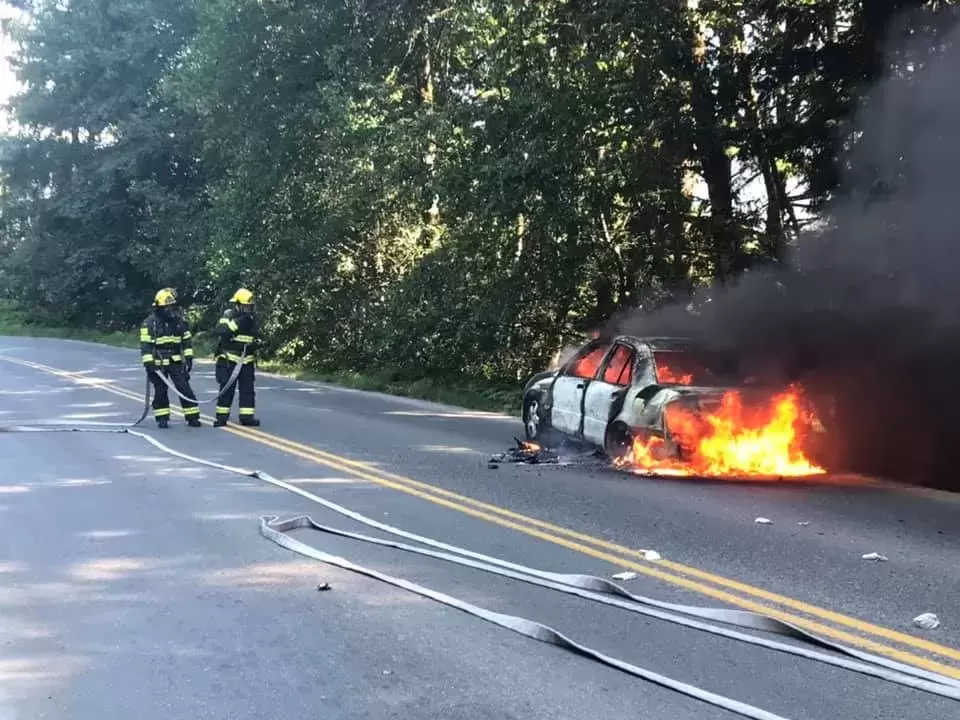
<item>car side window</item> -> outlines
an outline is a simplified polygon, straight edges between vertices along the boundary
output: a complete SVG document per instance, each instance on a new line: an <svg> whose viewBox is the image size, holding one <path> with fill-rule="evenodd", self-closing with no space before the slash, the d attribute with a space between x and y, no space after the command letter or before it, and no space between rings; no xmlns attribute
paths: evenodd
<svg viewBox="0 0 960 720"><path fill-rule="evenodd" d="M613 355L605 370L603 380L607 383L622 386L627 386L631 383L634 354L630 348L623 345L617 345Z"/></svg>
<svg viewBox="0 0 960 720"><path fill-rule="evenodd" d="M609 344L603 344L594 348L576 360L570 369L569 374L577 378L590 379L594 378L609 348Z"/></svg>

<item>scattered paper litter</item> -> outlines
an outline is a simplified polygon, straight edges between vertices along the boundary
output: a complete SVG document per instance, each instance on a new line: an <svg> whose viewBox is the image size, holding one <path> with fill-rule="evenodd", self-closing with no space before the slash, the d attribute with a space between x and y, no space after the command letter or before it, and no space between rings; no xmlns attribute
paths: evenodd
<svg viewBox="0 0 960 720"><path fill-rule="evenodd" d="M914 625L920 628L929 630L939 627L940 621L937 615L933 613L924 613L913 619Z"/></svg>
<svg viewBox="0 0 960 720"><path fill-rule="evenodd" d="M615 574L612 577L619 580L628 580L636 578L637 574L634 572L627 571Z"/></svg>
<svg viewBox="0 0 960 720"><path fill-rule="evenodd" d="M651 561L656 561L662 559L662 556L657 552L653 550L644 550L643 553L644 559Z"/></svg>
<svg viewBox="0 0 960 720"><path fill-rule="evenodd" d="M772 524L772 520L762 517L758 517L754 520L756 524Z"/></svg>
<svg viewBox="0 0 960 720"><path fill-rule="evenodd" d="M862 555L862 559L866 560L875 561L886 561L889 559L885 556L874 552Z"/></svg>
<svg viewBox="0 0 960 720"><path fill-rule="evenodd" d="M807 526L811 523L808 521L801 521L797 523L800 526Z"/></svg>

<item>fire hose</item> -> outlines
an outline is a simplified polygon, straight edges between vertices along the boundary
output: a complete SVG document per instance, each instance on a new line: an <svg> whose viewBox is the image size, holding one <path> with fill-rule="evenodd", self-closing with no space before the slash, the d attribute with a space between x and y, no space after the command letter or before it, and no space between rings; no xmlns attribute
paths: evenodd
<svg viewBox="0 0 960 720"><path fill-rule="evenodd" d="M234 367L227 381L219 391L213 397L202 400L185 396L179 391L167 375L159 371L155 371L155 373L167 387L169 391L181 399L200 404L217 401L236 383L243 366L247 350L247 346L245 343L240 356L240 360L234 363ZM142 421L146 415L144 415L135 425Z"/></svg>
<svg viewBox="0 0 960 720"><path fill-rule="evenodd" d="M166 454L193 463L256 479L287 490L361 524L435 549L427 549L392 540L377 538L322 525L305 514L282 521L275 516L260 517L259 534L280 546L304 556L378 580L457 609L514 632L562 648L685 695L755 720L782 720L786 718L611 657L579 643L548 626L529 619L494 612L412 582L365 567L297 540L289 534L294 530L306 529L426 556L543 587L668 622L788 654L803 657L954 700L960 700L960 681L832 642L783 621L753 612L681 605L636 595L615 583L596 576L548 572L499 559L387 525L276 478L263 471L235 467L182 453L129 425L91 421L55 427L48 423L0 426L0 433L29 432L90 432L128 434L144 440ZM845 657L732 630L692 618L698 618L782 635L840 653ZM150 383L146 388L145 409L140 423L149 408Z"/></svg>
<svg viewBox="0 0 960 720"><path fill-rule="evenodd" d="M34 423L29 426L5 427L0 426L0 432L25 431L36 431L48 428L52 431L94 431L99 428L104 432L121 432L135 428L146 419L151 409L152 386L149 373L145 378L144 403L140 416L131 423L124 422L86 421L79 423L72 421L65 422L49 421ZM182 399L199 404L216 401L231 387L236 383L243 366L243 362L248 347L244 345L239 361L235 365L225 384L213 397L201 400L184 396L167 376L161 372L154 372L173 394ZM4 360L39 370L39 366L28 361L18 360L5 356ZM82 423L83 428L65 427L60 426Z"/></svg>

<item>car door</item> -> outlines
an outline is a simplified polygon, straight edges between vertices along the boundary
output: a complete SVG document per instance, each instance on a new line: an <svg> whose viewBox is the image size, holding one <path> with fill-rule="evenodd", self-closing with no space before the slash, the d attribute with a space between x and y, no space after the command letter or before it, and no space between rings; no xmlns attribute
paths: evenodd
<svg viewBox="0 0 960 720"><path fill-rule="evenodd" d="M583 416L583 402L585 389L597 374L611 346L611 343L590 343L568 363L555 381L552 391L551 423L557 430L574 437L581 437L581 423Z"/></svg>
<svg viewBox="0 0 960 720"><path fill-rule="evenodd" d="M603 446L607 426L615 403L621 401L627 389L632 384L634 366L637 358L635 350L628 345L617 342L600 371L598 378L585 389L583 427L583 438L592 443Z"/></svg>

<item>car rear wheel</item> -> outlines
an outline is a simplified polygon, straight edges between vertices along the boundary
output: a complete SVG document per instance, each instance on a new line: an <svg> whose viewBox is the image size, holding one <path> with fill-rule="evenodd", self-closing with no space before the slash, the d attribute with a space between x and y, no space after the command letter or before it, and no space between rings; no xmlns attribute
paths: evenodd
<svg viewBox="0 0 960 720"><path fill-rule="evenodd" d="M627 425L621 422L616 422L609 426L605 435L605 439L604 448L607 455L613 460L619 460L625 457L632 452L634 436Z"/></svg>

